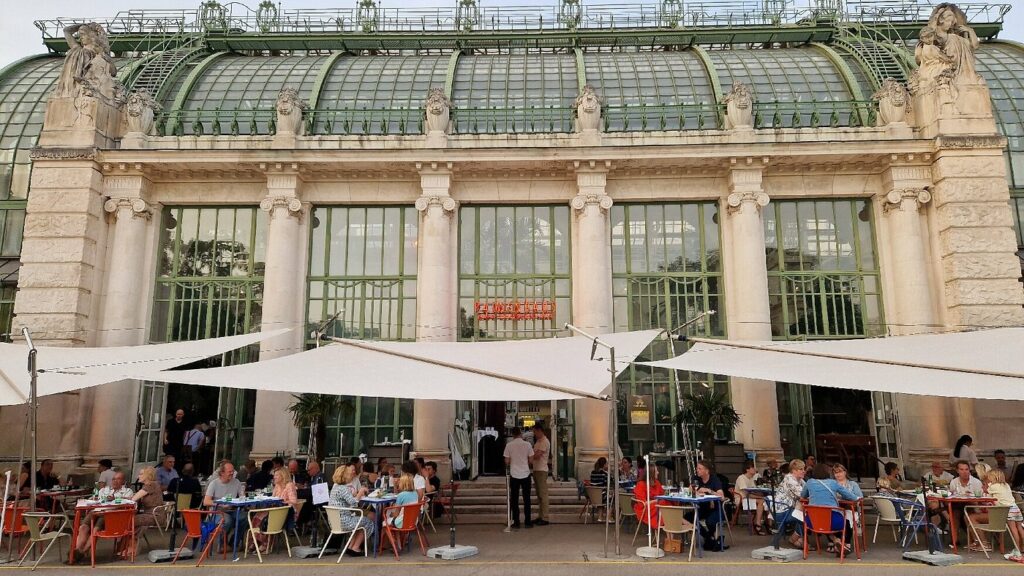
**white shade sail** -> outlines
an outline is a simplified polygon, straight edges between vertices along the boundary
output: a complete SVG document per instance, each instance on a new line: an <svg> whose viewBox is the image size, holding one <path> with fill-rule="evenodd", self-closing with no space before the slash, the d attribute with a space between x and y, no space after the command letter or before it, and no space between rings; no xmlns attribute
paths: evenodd
<svg viewBox="0 0 1024 576"><path fill-rule="evenodd" d="M79 348L71 347L37 347L38 395L43 396L72 391L126 379L141 371L154 373L225 353L285 333L287 329L194 341L122 347ZM26 403L29 395L30 377L28 370L28 347L25 343L13 344L0 344L0 405L13 405Z"/></svg>
<svg viewBox="0 0 1024 576"><path fill-rule="evenodd" d="M571 337L501 342L371 342L339 339L332 344L297 354L250 364L208 369L147 373L136 377L169 382L285 392L445 400L548 400L600 396L610 384L608 351L598 347L595 359L591 359L592 340L582 337ZM650 330L600 335L601 340L615 347L617 374L623 372L661 331Z"/></svg>
<svg viewBox="0 0 1024 576"><path fill-rule="evenodd" d="M669 360L638 363L655 367L847 389L962 398L1024 400L1024 328L1002 328L981 331L865 339L800 342L748 341L738 342L701 340L685 353Z"/></svg>

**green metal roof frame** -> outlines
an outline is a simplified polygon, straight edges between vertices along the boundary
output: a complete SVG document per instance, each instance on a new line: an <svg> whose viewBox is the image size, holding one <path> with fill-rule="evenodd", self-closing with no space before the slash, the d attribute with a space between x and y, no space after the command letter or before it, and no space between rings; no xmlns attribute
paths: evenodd
<svg viewBox="0 0 1024 576"><path fill-rule="evenodd" d="M0 142L9 135L17 138L17 144L9 150L14 150L10 163L13 177L13 168L17 163L17 150L28 150L38 141L38 134L32 139L30 146L23 146L26 137L25 130L28 122L4 122L0 127ZM27 84L30 89L49 81L49 85L32 105L32 114L41 109L45 110L46 96L51 88L58 81L61 67L56 68L57 73L51 78L41 75ZM33 55L18 60L0 70L0 82L12 76L25 66L39 60L58 60L48 55ZM0 197L7 207L18 207L24 205L25 199L11 199L10 195L12 191L9 187L0 191ZM16 102L4 104L11 104L10 109L12 113L21 105L28 101L30 90L26 90L17 97Z"/></svg>
<svg viewBox="0 0 1024 576"><path fill-rule="evenodd" d="M705 68L711 86L716 108L724 101L724 95L716 67L705 49L694 44L691 48L703 64ZM725 127L723 110L718 109L718 126Z"/></svg>
<svg viewBox="0 0 1024 576"><path fill-rule="evenodd" d="M989 81L989 89L993 102L993 110L996 121L1004 135L1011 139L1006 150L1008 162L1007 175L1010 187L1024 187L1024 170L1015 170L1015 161L1024 155L1024 149L1014 145L1014 141L1024 140L1024 134L1007 134L1006 127L1012 124L1018 124L1020 132L1024 132L1024 98L1014 97L1015 93L1020 92L1024 84L1024 77L1016 77L1012 79L1019 86L1010 86L1006 84L1012 80L1002 77L998 74L992 74L993 78ZM1009 40L995 40L985 45L1003 45L1018 53L1019 57L1017 64L1024 66L1024 44ZM998 100L1004 100L1009 102L1014 110L1008 114L1003 111L994 103ZM979 74L982 68L989 72L988 66L976 55ZM1007 122L1005 117L1011 114L1015 115L1018 122ZM993 98L994 88L1007 97Z"/></svg>
<svg viewBox="0 0 1024 576"><path fill-rule="evenodd" d="M451 102L453 98L455 76L459 59L463 54L462 50L456 50L450 56L446 70L444 89L445 96Z"/></svg>
<svg viewBox="0 0 1024 576"><path fill-rule="evenodd" d="M230 52L215 52L205 58L191 70L175 97L171 109L172 115L181 112L186 101L194 86L204 72L212 63L221 58L230 54Z"/></svg>
<svg viewBox="0 0 1024 576"><path fill-rule="evenodd" d="M579 92L582 93L583 89L587 84L585 65L583 55L583 51L578 47L573 49L573 53L575 58L576 66L577 81Z"/></svg>
<svg viewBox="0 0 1024 576"><path fill-rule="evenodd" d="M134 80L133 76L144 67L145 64L158 58L163 52L154 52L136 60L118 72L117 76L119 81L130 89L132 80Z"/></svg>
<svg viewBox="0 0 1024 576"><path fill-rule="evenodd" d="M336 51L330 55L321 67L315 78L308 104L310 109L316 110L318 107L322 91L327 79L335 64L346 53L342 51Z"/></svg>
<svg viewBox="0 0 1024 576"><path fill-rule="evenodd" d="M854 100L861 101L867 100L859 83L854 76L852 71L840 55L833 49L827 45L819 43L811 43L810 46L821 50L835 66L846 83ZM857 107L856 110L861 126L867 125L867 120L866 113L861 107Z"/></svg>

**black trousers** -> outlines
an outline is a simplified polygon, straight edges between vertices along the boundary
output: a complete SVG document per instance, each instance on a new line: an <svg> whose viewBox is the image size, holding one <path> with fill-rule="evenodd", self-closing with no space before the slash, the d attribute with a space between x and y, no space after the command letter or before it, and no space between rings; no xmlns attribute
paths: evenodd
<svg viewBox="0 0 1024 576"><path fill-rule="evenodd" d="M514 526L520 523L519 507L520 491L522 492L524 503L525 520L527 524L532 523L531 506L531 476L522 479L510 478L510 503L512 519Z"/></svg>

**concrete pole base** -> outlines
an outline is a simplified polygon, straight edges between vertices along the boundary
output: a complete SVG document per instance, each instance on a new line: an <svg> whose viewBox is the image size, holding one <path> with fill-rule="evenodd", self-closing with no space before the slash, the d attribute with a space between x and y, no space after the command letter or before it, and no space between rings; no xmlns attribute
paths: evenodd
<svg viewBox="0 0 1024 576"><path fill-rule="evenodd" d="M778 562L791 562L802 559L803 555L802 550L787 548L781 548L777 549L771 546L754 549L751 554L751 559L768 560Z"/></svg>

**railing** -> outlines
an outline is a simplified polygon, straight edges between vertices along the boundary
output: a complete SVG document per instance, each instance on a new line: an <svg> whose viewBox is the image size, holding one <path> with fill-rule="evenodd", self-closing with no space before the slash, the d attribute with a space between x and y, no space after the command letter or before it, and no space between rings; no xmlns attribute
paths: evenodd
<svg viewBox="0 0 1024 576"><path fill-rule="evenodd" d="M569 133L575 130L572 107L546 107L470 108L450 110L452 134L496 134ZM877 109L872 101L844 101L770 102L753 104L754 128L800 128L873 126ZM392 108L388 109L351 109L307 110L304 114L305 133L309 135L418 135L424 132L424 111L420 108ZM694 104L606 106L603 111L604 131L609 133L647 131L720 129L719 119L726 109L723 105L702 103ZM211 110L183 110L160 113L156 119L156 133L161 136L186 135L268 135L277 133L276 111L272 109L235 110L215 109Z"/></svg>
<svg viewBox="0 0 1024 576"><path fill-rule="evenodd" d="M46 39L63 37L63 28L74 23L97 22L103 24L111 35L190 33L214 32L223 34L340 33L474 31L516 31L577 29L592 30L603 29L807 25L826 20L917 22L927 20L935 4L905 0L849 0L842 15L832 8L797 7L793 0L702 0L677 4L656 3L583 4L571 14L562 13L557 5L545 6L481 6L461 13L454 0L452 6L431 8L374 8L367 10L355 8L255 11L237 2L225 4L215 12L195 10L133 10L120 12L113 17L44 19L34 22ZM1012 5L1007 3L959 3L971 23L1001 22Z"/></svg>

